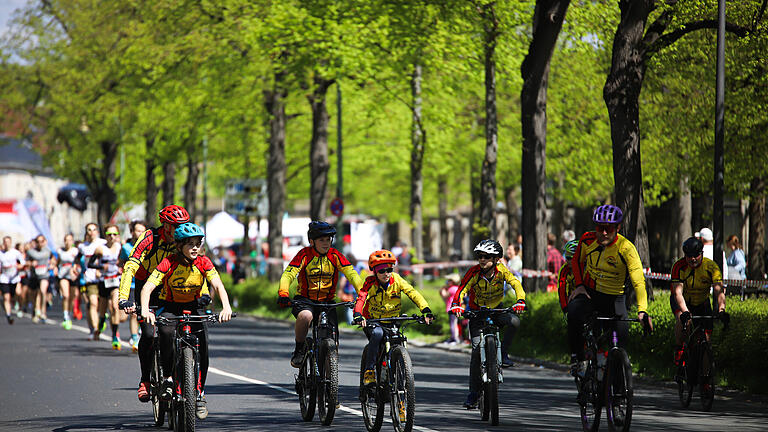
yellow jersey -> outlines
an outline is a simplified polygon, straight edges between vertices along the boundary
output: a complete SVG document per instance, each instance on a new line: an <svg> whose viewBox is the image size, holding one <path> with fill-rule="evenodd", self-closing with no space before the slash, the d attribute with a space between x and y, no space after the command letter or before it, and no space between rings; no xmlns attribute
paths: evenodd
<svg viewBox="0 0 768 432"><path fill-rule="evenodd" d="M703 303L709 299L710 289L713 284L722 283L722 274L717 264L712 260L702 256L702 263L697 267L693 268L689 266L685 258L679 259L673 266L671 272L671 284L680 283L683 285L683 296L687 304L693 306L697 306Z"/></svg>
<svg viewBox="0 0 768 432"><path fill-rule="evenodd" d="M401 298L402 294L406 295L416 304L420 311L428 309L429 305L422 295L410 284L399 275L394 272L390 277L388 286L384 287L380 284L376 275L368 276L364 282L362 287L359 291L354 310L355 313L361 313L363 317L375 319L395 317L400 315L401 307Z"/></svg>

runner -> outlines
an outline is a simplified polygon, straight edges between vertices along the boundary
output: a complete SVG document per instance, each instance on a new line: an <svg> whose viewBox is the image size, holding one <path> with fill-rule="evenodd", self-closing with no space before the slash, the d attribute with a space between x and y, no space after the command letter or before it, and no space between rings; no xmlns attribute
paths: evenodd
<svg viewBox="0 0 768 432"><path fill-rule="evenodd" d="M121 319L122 311L117 310L118 290L120 278L120 270L117 264L118 258L121 248L119 229L115 224L109 224L105 228L106 243L97 247L88 262L88 267L98 269L102 276L99 285L98 311L99 321L98 329L104 332L106 318L105 314L108 309L112 334L112 348L119 351L121 347L118 330Z"/></svg>
<svg viewBox="0 0 768 432"><path fill-rule="evenodd" d="M137 242L139 238L147 229L147 224L142 220L133 220L129 226L132 237L123 244L118 260L118 265L122 271L127 261L134 246ZM133 353L138 352L139 336L139 326L136 314L129 314L131 336L130 343ZM130 301L136 302L135 298L135 282L132 277L131 282L131 289L129 297Z"/></svg>
<svg viewBox="0 0 768 432"><path fill-rule="evenodd" d="M7 321L13 325L14 319L11 313L11 298L14 291L20 280L20 272L26 264L23 255L16 249L12 248L12 240L9 235L3 238L0 248L0 292L2 292Z"/></svg>
<svg viewBox="0 0 768 432"><path fill-rule="evenodd" d="M33 322L41 322L45 323L47 319L47 299L49 283L49 268L51 264L51 251L47 246L47 241L43 235L38 235L34 241L34 246L27 251L27 259L30 272L30 280L29 284L30 290L33 294L35 303Z"/></svg>
<svg viewBox="0 0 768 432"><path fill-rule="evenodd" d="M84 242L80 244L78 257L85 260L85 267L82 272L76 267L76 275L78 276L82 273L84 286L80 289L86 296L88 303L88 310L86 315L91 332L90 337L91 340L98 340L102 330L99 324L98 310L99 292L99 284L101 281L101 272L96 268L87 267L91 258L97 248L107 243L105 240L100 238L98 225L94 223L88 223L85 228L86 232Z"/></svg>
<svg viewBox="0 0 768 432"><path fill-rule="evenodd" d="M59 283L62 300L63 318L62 327L67 330L70 330L72 326L72 313L75 299L79 294L77 279L72 272L75 259L78 253L78 249L74 245L74 238L72 234L66 234L64 238L64 246L58 249L58 260L57 258Z"/></svg>

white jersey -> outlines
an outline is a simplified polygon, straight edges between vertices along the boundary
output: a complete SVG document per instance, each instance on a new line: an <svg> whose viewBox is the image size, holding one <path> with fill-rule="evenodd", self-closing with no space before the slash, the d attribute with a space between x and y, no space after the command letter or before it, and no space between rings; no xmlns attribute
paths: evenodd
<svg viewBox="0 0 768 432"><path fill-rule="evenodd" d="M76 257L78 253L78 249L74 247L69 248L71 249L65 250L62 247L57 250L59 258L59 268L58 272L59 278L63 279L74 280L74 278L71 273L74 263Z"/></svg>
<svg viewBox="0 0 768 432"><path fill-rule="evenodd" d="M79 252L85 257L86 269L84 273L84 282L87 284L91 284L100 282L101 278L97 276L97 269L89 268L87 264L97 248L106 244L106 240L99 238L90 243L84 242L79 245Z"/></svg>
<svg viewBox="0 0 768 432"><path fill-rule="evenodd" d="M15 284L19 282L21 277L20 272L17 268L17 264L26 264L24 257L21 252L14 248L7 251L0 251L0 283L9 284Z"/></svg>
<svg viewBox="0 0 768 432"><path fill-rule="evenodd" d="M100 259L102 266L106 265L106 269L102 270L103 281L106 288L116 288L119 286L120 278L119 268L117 264L119 255L121 250L121 244L116 242L112 245L112 249L108 248L106 244L102 246L101 250L102 252Z"/></svg>

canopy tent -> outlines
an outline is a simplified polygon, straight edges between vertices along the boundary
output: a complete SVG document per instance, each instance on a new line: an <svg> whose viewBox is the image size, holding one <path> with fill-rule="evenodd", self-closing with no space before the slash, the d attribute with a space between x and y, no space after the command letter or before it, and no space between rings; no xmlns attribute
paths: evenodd
<svg viewBox="0 0 768 432"><path fill-rule="evenodd" d="M224 247L228 247L236 242L241 242L244 235L244 225L239 222L227 212L222 211L214 215L207 223L205 227L206 241L207 245L211 248Z"/></svg>
<svg viewBox="0 0 768 432"><path fill-rule="evenodd" d="M22 241L27 242L33 239L40 234L46 237L50 250L56 250L56 244L52 236L48 219L44 209L31 199L24 199L22 200L0 200L0 234L11 236L14 242Z"/></svg>

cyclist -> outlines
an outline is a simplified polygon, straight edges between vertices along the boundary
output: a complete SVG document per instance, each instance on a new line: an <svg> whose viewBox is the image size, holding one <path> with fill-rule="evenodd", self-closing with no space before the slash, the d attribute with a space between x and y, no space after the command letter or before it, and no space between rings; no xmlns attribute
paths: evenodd
<svg viewBox="0 0 768 432"><path fill-rule="evenodd" d="M558 291L561 308L564 314L567 314L567 308L568 298L574 287L573 284L573 273L571 261L579 242L575 240L570 240L563 246L563 255L565 262L558 272Z"/></svg>
<svg viewBox="0 0 768 432"><path fill-rule="evenodd" d="M379 250L374 252L369 256L368 265L373 274L365 279L355 304L353 316L354 322L362 326L369 342L366 349L366 368L364 374L364 384L369 385L375 383L375 366L381 343L384 337L384 329L376 324L366 324L366 318L379 319L399 316L401 308L401 294L405 294L414 302L425 317L426 324L430 325L434 317L427 302L421 294L410 284L393 270L397 260L389 250Z"/></svg>
<svg viewBox="0 0 768 432"><path fill-rule="evenodd" d="M109 224L105 228L106 243L96 248L88 263L88 267L98 269L101 273L101 281L99 285L98 313L99 319L99 329L104 328L106 319L105 315L109 310L109 315L112 334L112 348L120 351L121 345L118 330L121 319L118 307L118 290L120 278L119 268L117 264L118 258L121 248L119 229L115 224Z"/></svg>
<svg viewBox="0 0 768 432"><path fill-rule="evenodd" d="M722 319L725 325L729 320L729 316L725 310L725 294L722 281L722 275L718 266L714 261L703 256L703 243L699 238L691 237L681 244L685 256L677 261L673 266L671 272L671 289L670 304L672 311L676 318L674 333L676 342L675 355L676 366L683 354L682 344L684 339L683 328L688 325L692 315L705 316L712 316L712 306L709 296L710 288L713 288L714 298L717 305L718 317ZM709 342L713 328L713 322L705 319L702 323L706 338Z"/></svg>
<svg viewBox="0 0 768 432"><path fill-rule="evenodd" d="M11 299L21 278L20 273L24 268L26 264L23 254L18 250L13 248L11 236L5 236L0 247L0 292L2 292L7 321L11 326L14 322L14 318L11 313Z"/></svg>
<svg viewBox="0 0 768 432"><path fill-rule="evenodd" d="M122 247L118 259L118 267L122 270L127 262L133 248L141 235L147 230L147 226L145 222L141 220L132 220L129 225L129 229L131 233L131 239L125 242ZM129 324L131 333L130 344L133 352L138 352L139 335L138 334L139 326L137 318L135 314L130 314L129 319ZM131 280L131 290L129 296L130 301L135 301L135 283L133 277Z"/></svg>
<svg viewBox="0 0 768 432"><path fill-rule="evenodd" d="M651 316L647 313L647 297L642 264L635 246L618 232L623 218L623 213L619 207L612 205L601 205L594 210L592 219L595 224L596 230L583 233L572 259L572 266L575 289L568 295L568 334L570 349L573 354L571 361L572 374L580 373L584 363L584 350L583 325L595 310L602 317L620 316L627 319L627 308L625 303L624 288L625 281L628 277L636 291L638 307L638 317L646 328L652 330ZM623 346L628 334L628 322L616 322L615 326L619 337L619 345Z"/></svg>
<svg viewBox="0 0 768 432"><path fill-rule="evenodd" d="M66 234L64 238L64 245L58 249L58 256L57 260L58 268L58 278L62 300L63 318L62 327L67 330L72 329L72 318L73 304L75 299L78 295L76 278L73 276L72 271L75 260L79 250L74 246L74 238L72 234Z"/></svg>
<svg viewBox="0 0 768 432"><path fill-rule="evenodd" d="M101 272L96 268L88 267L88 263L97 248L107 243L104 239L100 238L98 225L94 223L87 223L86 229L85 241L80 244L78 257L85 260L85 266L82 272L84 285L81 290L86 296L88 303L87 319L92 332L90 336L92 340L98 340L102 330L98 315L99 287L101 280ZM76 275L79 275L80 270L77 266L75 269Z"/></svg>
<svg viewBox="0 0 768 432"><path fill-rule="evenodd" d="M344 274L358 292L362 285L362 280L352 265L343 254L331 246L336 231L335 227L323 221L313 221L309 223L308 236L310 246L302 248L291 261L282 274L279 285L278 298L278 305L285 307L290 307L289 288L294 279L298 279L298 292L293 299L321 303L329 302L334 300L340 272ZM300 368L304 352L304 344L309 327L314 317L311 306L304 304L295 304L291 312L296 319L295 330L295 349L291 357L291 365L296 368ZM329 310L327 317L337 331L338 324L336 310Z"/></svg>
<svg viewBox="0 0 768 432"><path fill-rule="evenodd" d="M181 315L184 310L197 310L199 315L205 313L205 309L211 302L208 284L214 288L222 303L222 309L218 316L221 323L231 320L232 312L227 294L219 275L210 259L201 254L204 234L202 228L193 223L188 222L180 225L174 230L174 240L178 252L166 257L157 266L142 287L140 298L142 308L141 315L149 325L155 325L155 316L149 308L151 294L158 286L162 287L159 296L158 311L161 316ZM158 329L159 334L162 368L166 374L161 391L161 398L169 400L173 394L173 379L168 373L172 371L174 343L176 325L160 325ZM192 323L193 330L198 333L199 349L198 347L200 372L199 395L196 404L196 417L204 420L208 413L204 392L204 388L209 364L207 327L201 323Z"/></svg>
<svg viewBox="0 0 768 432"><path fill-rule="evenodd" d="M135 289L140 291L149 276L164 258L174 253L176 249L173 238L174 230L183 223L189 222L190 217L185 208L175 205L169 205L160 210L158 215L162 226L147 230L138 239L127 261L124 265L119 287L119 307L129 314L135 311L135 303L129 300L132 280L135 276ZM152 341L154 337L154 327L144 322L141 326L141 335L138 346L138 355L140 363L141 375L139 387L137 392L138 398L142 403L150 401L149 388L150 369L152 362ZM150 306L158 305L158 294L153 294L150 298Z"/></svg>
<svg viewBox="0 0 768 432"><path fill-rule="evenodd" d="M49 270L51 263L52 252L47 246L47 239L42 235L37 235L33 243L33 247L27 251L27 260L30 270L30 290L33 294L35 298L35 309L33 322L46 322L47 318L47 299L49 283Z"/></svg>
<svg viewBox="0 0 768 432"><path fill-rule="evenodd" d="M522 313L526 307L524 290L520 282L507 268L500 260L503 254L503 249L498 241L487 239L479 242L473 250L479 263L468 270L461 281L459 287L452 300L451 312L458 315L463 313L462 298L468 297L467 308L471 310L479 309L483 307L492 308L498 308L504 298L504 282L514 289L517 300L513 307L513 311L497 316L497 324L507 327L501 347L503 367L510 367L512 363L507 351L520 324L520 320L517 314ZM469 320L470 335L472 343L472 352L470 364L469 391L464 407L471 409L476 408L481 384L480 369L480 354L479 347L481 342L480 331L484 323L480 318L475 317Z"/></svg>

